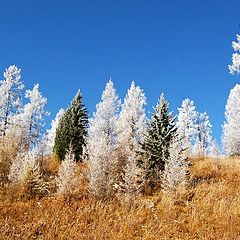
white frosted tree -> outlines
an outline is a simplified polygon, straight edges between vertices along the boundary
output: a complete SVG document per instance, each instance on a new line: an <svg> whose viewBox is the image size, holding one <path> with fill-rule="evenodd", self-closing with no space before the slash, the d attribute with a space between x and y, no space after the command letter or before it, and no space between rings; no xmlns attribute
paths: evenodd
<svg viewBox="0 0 240 240"><path fill-rule="evenodd" d="M177 131L178 135L181 140L182 144L182 148L186 150L188 156L191 155L204 156L209 154L211 143L212 145L212 126L210 122L209 117L206 112L202 113L198 113L194 104L194 102L188 99L182 101L182 106L177 110L179 110L177 126Z"/></svg>
<svg viewBox="0 0 240 240"><path fill-rule="evenodd" d="M184 99L181 106L178 110L179 111L177 123L177 132L182 142L182 147L187 149L188 154L191 155L192 153L192 149L194 136L196 133L196 125L197 115L196 108L193 101L189 99Z"/></svg>
<svg viewBox="0 0 240 240"><path fill-rule="evenodd" d="M35 84L32 90L27 90L25 96L29 101L25 106L24 104L22 111L20 115L21 126L25 129L25 133L26 143L27 147L29 147L36 144L40 141L41 137L41 135L44 131L45 121L44 117L49 114L48 113L45 109L46 103L47 105L47 100L46 98L42 96L41 92L39 92L39 84Z"/></svg>
<svg viewBox="0 0 240 240"><path fill-rule="evenodd" d="M106 85L105 89L102 94L101 101L96 107L96 111L93 116L89 121L89 127L87 139L86 150L88 156L89 170L89 186L90 190L96 197L103 198L111 196L113 192L114 178L114 170L116 163L114 153L116 146L117 135L116 128L116 123L118 116L120 102L116 94L116 90L114 89L113 82L110 80Z"/></svg>
<svg viewBox="0 0 240 240"><path fill-rule="evenodd" d="M23 90L24 86L21 80L21 69L14 65L11 65L4 73L4 80L0 80L0 129L5 136L8 126L15 125L12 121L12 116L13 116L18 113L22 103L21 100L21 91Z"/></svg>
<svg viewBox="0 0 240 240"><path fill-rule="evenodd" d="M232 89L231 90L225 108L225 121L223 125L222 141L225 152L229 155L239 155L240 153L240 101L240 85L238 84Z"/></svg>
<svg viewBox="0 0 240 240"><path fill-rule="evenodd" d="M196 133L194 137L194 151L193 149L194 155L201 156L205 156L210 154L210 150L212 143L212 126L210 122L209 117L206 112L202 113L197 113L197 119L195 127Z"/></svg>
<svg viewBox="0 0 240 240"><path fill-rule="evenodd" d="M176 195L175 194L179 191L185 188L187 183L188 168L189 164L187 160L186 154L182 148L181 144L181 140L177 136L172 142L170 145L170 155L166 162L165 167L165 169L163 173L162 186L164 191L170 194Z"/></svg>
<svg viewBox="0 0 240 240"><path fill-rule="evenodd" d="M211 144L209 150L209 156L214 157L219 157L221 155L221 151L217 142L216 139L214 139Z"/></svg>
<svg viewBox="0 0 240 240"><path fill-rule="evenodd" d="M26 155L28 158L28 156L27 152L22 149L20 149L16 157L13 159L12 164L10 168L9 175L8 177L11 183L16 184L24 182L25 178L26 178L25 167L28 164L25 164L26 160L25 162ZM32 165L32 159L33 161L32 157L29 162L27 159L27 162L31 163L28 165Z"/></svg>
<svg viewBox="0 0 240 240"><path fill-rule="evenodd" d="M53 152L53 148L55 143L56 132L59 122L60 118L62 117L65 112L66 111L62 108L60 108L55 117L52 121L51 124L51 128L47 130L46 140L47 142L47 153L51 153Z"/></svg>
<svg viewBox="0 0 240 240"><path fill-rule="evenodd" d="M77 188L78 183L77 178L77 165L75 159L75 157L72 151L71 146L70 148L67 152L64 159L61 163L60 167L56 181L57 185L57 194L61 196L69 195L70 194L74 194L74 192Z"/></svg>
<svg viewBox="0 0 240 240"><path fill-rule="evenodd" d="M146 98L144 93L142 89L133 82L132 83L123 102L117 125L118 139L119 160L121 163L119 164L123 166L122 180L119 185L121 191L127 194L133 195L137 193L141 190L142 183L144 178L142 169L139 166L139 154L141 146L140 143L142 143L146 132L146 117L144 108L146 104Z"/></svg>
<svg viewBox="0 0 240 240"><path fill-rule="evenodd" d="M41 172L39 159L37 155L36 155L34 151L27 151L23 149L21 149L13 160L9 173L8 178L10 180L11 186L13 186L19 189L20 187L26 193L33 195L40 194L44 194L48 193L48 187L42 176L42 172Z"/></svg>
<svg viewBox="0 0 240 240"><path fill-rule="evenodd" d="M239 74L240 72L240 36L239 34L235 35L237 36L237 40L236 42L234 41L232 42L232 46L235 52L235 53L232 54L232 64L230 65L228 65L229 70L231 74L236 74L234 73Z"/></svg>

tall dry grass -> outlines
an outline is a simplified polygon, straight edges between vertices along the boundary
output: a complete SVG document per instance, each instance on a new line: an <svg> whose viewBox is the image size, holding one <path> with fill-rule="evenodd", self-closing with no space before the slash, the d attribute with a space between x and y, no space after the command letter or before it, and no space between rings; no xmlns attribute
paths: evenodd
<svg viewBox="0 0 240 240"><path fill-rule="evenodd" d="M240 239L240 159L219 159L199 158L191 160L192 164L190 172L189 186L186 191L180 192L174 199L161 192L156 192L151 196L142 196L131 205L125 205L114 199L107 201L100 201L93 198L83 191L81 195L65 199L56 198L54 194L40 199L33 199L15 198L11 197L13 193L2 186L0 192L0 239L104 239L182 239ZM51 172L51 163L47 170ZM55 170L56 165L52 164Z"/></svg>

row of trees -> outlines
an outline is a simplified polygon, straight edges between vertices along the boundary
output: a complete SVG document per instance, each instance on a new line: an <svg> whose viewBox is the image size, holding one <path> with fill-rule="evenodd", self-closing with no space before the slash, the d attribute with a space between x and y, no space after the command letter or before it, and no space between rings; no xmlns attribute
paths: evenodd
<svg viewBox="0 0 240 240"><path fill-rule="evenodd" d="M188 155L203 156L212 155L217 155L217 145L212 136L212 126L206 112L202 113L197 112L193 101L188 99L183 100L181 107L178 109L179 113L177 118L172 116L172 112L168 113L169 105L164 96L164 94L161 95L159 101L154 109L154 113L151 113L151 119L147 120L144 107L146 104L146 99L142 90L141 90L144 97L144 101L141 112L143 113L142 120L144 123L146 132L150 131L149 135L153 138L158 129L164 129L162 133L162 138L169 134L164 131L172 131L173 127L182 140L183 149L184 148L188 149ZM124 120L121 113L126 110L126 116L131 116L129 112L136 111L137 107L135 106L128 106L129 109L124 110L123 106L118 118L118 114L121 107L121 102L118 98L116 91L112 86L115 96L114 106L109 106L105 109L101 109L103 103L108 102L108 104L112 103L113 99L109 99L104 94L108 94L109 83L111 87L112 82L110 81L107 85L103 93L101 102L96 106L97 110L89 121L90 125L88 123L87 111L79 90L72 102L71 106L65 111L61 108L52 122L52 125L51 129L47 130L48 140L48 144L50 151L56 152L60 159L64 159L65 154L69 147L70 141L74 145L73 148L79 147L78 152L74 150L78 160L82 159L83 149L85 145L84 136L91 135L91 126L93 120L100 124L98 109L99 108L100 113L107 117L111 109L116 114L107 120L108 124L112 123L112 118L120 119L119 122L128 121L133 121L133 119ZM117 126L112 126L107 132L117 131ZM135 83L133 82L129 90L130 92L135 91ZM129 96L127 95L130 100L134 99L134 94ZM170 142L171 138L167 136L166 141ZM159 122L160 126L156 126L155 121ZM145 146L147 149L147 139L145 139ZM99 133L95 133L99 138ZM158 142L159 138L154 140ZM74 135L71 131L76 132ZM106 126L104 122L101 123Z"/></svg>
<svg viewBox="0 0 240 240"><path fill-rule="evenodd" d="M181 106L178 110L179 112L176 121L174 119L171 121L176 122L177 130L179 136L181 140L182 148L186 148L188 152L188 155L203 156L211 155L212 156L216 156L221 154L234 155L238 155L240 152L240 134L239 132L240 118L239 114L240 108L239 100L240 96L240 86L237 84L230 92L229 97L227 101L225 115L225 121L223 125L222 142L222 151L219 147L216 141L212 137L212 126L208 116L206 112L201 113L197 112L193 101L189 99L184 99ZM231 74L240 74L240 35L237 35L237 42L233 41L232 45L235 52L232 56L232 64L228 67ZM150 135L152 134L152 139L156 131L157 126ZM161 124L165 125L161 118ZM149 125L153 124L150 119ZM145 147L147 147L147 143L145 142ZM154 118L154 114L152 117ZM156 142L158 141L156 138ZM162 128L161 126L158 127Z"/></svg>
<svg viewBox="0 0 240 240"><path fill-rule="evenodd" d="M148 120L145 112L146 98L142 89L133 82L132 83L122 104L111 80L107 83L100 102L96 106L96 110L90 120L80 92L79 90L67 110L60 109L51 125L51 129L44 132L44 117L49 113L44 109L47 101L39 91L39 85L35 84L32 90L26 90L24 100L23 95L24 86L21 80L21 71L15 66L11 66L4 72L4 79L0 83L0 127L2 138L2 144L6 141L8 134L12 134L19 144L19 150L17 155L12 161L8 176L9 180L13 183L29 181L29 175L33 186L47 190L41 174L41 165L39 159L39 153L43 156L56 154L61 161L61 165L57 180L58 192L63 194L78 185L79 179L76 162L86 162L88 171L89 191L96 196L102 198L108 197L118 194L128 196L134 196L141 192L145 186L152 188L160 187L170 192L175 192L178 187L185 185L188 173L188 156L217 156L221 152L212 137L211 124L207 114L197 112L194 102L189 99L184 99L176 117L169 110L169 104L162 93ZM240 85L236 85L231 91L227 102L225 115L226 119L223 126L223 146L227 154L236 155L240 153L240 135L239 131L240 117ZM231 73L240 73L240 66L239 55L240 49L240 39L238 35L237 42L233 42L234 49L237 53L233 54L233 63L229 68Z"/></svg>
<svg viewBox="0 0 240 240"><path fill-rule="evenodd" d="M72 102L70 107L66 110L60 109L56 117L52 122L51 127L45 134L44 129L44 117L49 114L45 109L47 100L39 91L39 85L35 84L32 90L25 91L25 104L23 104L23 94L24 86L21 80L20 70L15 66L10 66L4 74L5 79L0 82L0 128L3 138L8 131L14 131L23 144L28 148L38 145L45 145L45 152L50 153L54 150L62 161L64 158L65 154L69 147L70 141L77 160L80 160L83 152L83 147L85 143L84 136L86 136L88 127L88 119L86 107L84 105L80 91L78 91ZM195 109L194 102L187 99L183 101L179 113L177 122L178 134L185 139L184 146L188 148L189 154L198 155L206 155L210 153L210 146L212 145L211 126L209 119L206 113L198 113ZM120 108L120 100L116 109L116 113ZM146 120L146 115L143 119Z"/></svg>
<svg viewBox="0 0 240 240"><path fill-rule="evenodd" d="M148 121L145 112L146 98L142 89L133 82L132 83L122 104L117 95L111 79L106 85L100 102L96 107L96 111L93 116L89 121L88 131L84 131L87 129L87 123L81 126L85 134L81 142L73 137L68 140L69 146L66 145L69 149L62 163L61 172L65 177L61 177L66 192L72 185L66 187L66 173L72 174L75 170L73 157L76 160L83 159L88 164L88 168L89 191L94 195L100 198L110 197L116 194L123 196L133 197L140 193L146 186L153 188L158 187L162 187L166 190L173 192L181 185L185 184L188 163L181 144L181 140L178 136L175 119L169 111L169 105L163 94L161 96L152 114L152 118ZM61 118L56 133L54 150L60 140L65 139L64 134L67 131L61 132L62 127L61 122L70 113L66 112ZM77 158L73 155L75 141L84 149L81 156ZM78 123L82 123L86 116L86 110L85 113L84 118L80 117ZM81 109L86 109L81 101L77 101L81 103ZM70 124L64 121L63 124ZM77 182L72 179L72 183ZM61 138L57 135L60 134Z"/></svg>
<svg viewBox="0 0 240 240"><path fill-rule="evenodd" d="M3 141L7 133L13 131L15 135L20 141L20 149L10 168L9 179L12 183L25 182L29 179L29 172L31 172L31 181L36 182L31 186L45 187L41 174L39 158L39 153L46 155L55 153L62 162L57 182L60 192L69 191L77 181L75 177L77 161L86 161L88 166L89 190L96 196L103 198L119 193L129 196L137 195L146 185L152 188L161 186L172 191L179 185L184 184L187 173L187 164L186 156L194 153L194 147L199 145L202 152L197 154L206 154L211 143L211 127L206 114L197 114L193 102L187 99L183 101L183 105L179 110L178 122L169 110L169 104L162 93L149 121L145 113L146 98L142 89L133 82L132 83L122 104L117 95L111 79L107 84L100 101L92 118L88 119L88 114L79 90L67 110L60 109L49 130L44 135L41 131L44 126L44 117L47 113L44 108L47 100L40 94L37 83L32 90L26 90L25 97L31 100L23 105L21 95L23 88L19 69L15 66L10 66L3 75L7 76L0 87L5 88L5 82L9 81L12 85L5 92L3 104L2 123Z"/></svg>

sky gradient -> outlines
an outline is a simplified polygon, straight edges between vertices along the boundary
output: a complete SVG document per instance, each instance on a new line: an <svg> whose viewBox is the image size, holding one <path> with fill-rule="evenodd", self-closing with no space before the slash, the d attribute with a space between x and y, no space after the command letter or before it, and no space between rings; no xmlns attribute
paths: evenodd
<svg viewBox="0 0 240 240"><path fill-rule="evenodd" d="M22 78L27 89L32 88L34 83L39 83L41 92L48 98L47 108L52 114L47 119L47 127L60 107L66 108L79 88L83 94L84 100L91 115L99 101L106 82L111 76L120 98L124 98L132 80L143 88L148 101L147 111L151 110L161 93L164 92L170 104L170 108L176 113L184 98L190 98L194 101L198 111L207 111L213 126L213 136L220 140L221 133L221 125L224 120L224 110L229 91L240 80L240 76L231 76L228 71L227 65L231 63L232 46L230 42L236 39L235 35L240 32L240 0L205 0L201 1L185 0L144 0L121 0L100 0L96 1L86 0L43 0L39 1L27 0L14 0L10 1L1 1L0 28L0 69L1 75L9 65L15 64L22 69Z"/></svg>

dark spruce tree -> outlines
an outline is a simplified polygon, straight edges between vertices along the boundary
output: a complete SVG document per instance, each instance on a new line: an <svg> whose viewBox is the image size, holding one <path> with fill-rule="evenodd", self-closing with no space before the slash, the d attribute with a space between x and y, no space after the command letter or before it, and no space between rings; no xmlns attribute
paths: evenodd
<svg viewBox="0 0 240 240"><path fill-rule="evenodd" d="M159 180L159 174L164 170L165 162L169 157L170 153L169 152L171 142L176 135L176 130L175 119L172 115L172 112L168 112L169 108L169 104L166 100L163 93L154 109L155 113L151 113L151 118L148 123L148 128L144 138L144 142L141 145L142 149L141 152L145 159L144 163L144 167L146 170L147 178L151 185L155 185L154 182Z"/></svg>
<svg viewBox="0 0 240 240"><path fill-rule="evenodd" d="M69 149L70 145L75 156L75 161L81 161L83 152L83 148L85 145L85 137L87 133L88 121L88 114L85 106L83 100L81 93L78 91L72 102L70 107L69 107L61 118L56 132L54 151L62 161L64 158L66 153Z"/></svg>

